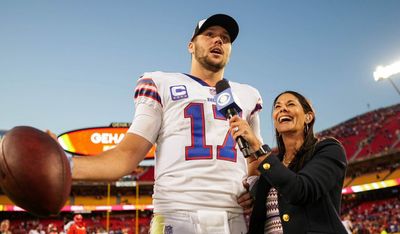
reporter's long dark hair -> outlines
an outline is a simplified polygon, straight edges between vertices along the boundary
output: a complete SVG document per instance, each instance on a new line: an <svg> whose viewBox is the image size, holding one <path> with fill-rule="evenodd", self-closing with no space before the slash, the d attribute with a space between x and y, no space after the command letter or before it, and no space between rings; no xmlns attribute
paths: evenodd
<svg viewBox="0 0 400 234"><path fill-rule="evenodd" d="M314 110L308 100L302 95L294 91L285 91L279 94L275 99L273 103L274 107L279 97L284 94L291 94L297 98L301 105L305 113L312 112L313 114L313 119L309 124L305 124L304 133L304 141L298 152L296 154L292 162L290 163L289 168L296 172L297 172L303 167L304 163L311 159L313 155L317 141L317 139L314 134L313 128L315 121L315 114ZM282 158L286 151L282 137L275 128L275 133L279 156Z"/></svg>

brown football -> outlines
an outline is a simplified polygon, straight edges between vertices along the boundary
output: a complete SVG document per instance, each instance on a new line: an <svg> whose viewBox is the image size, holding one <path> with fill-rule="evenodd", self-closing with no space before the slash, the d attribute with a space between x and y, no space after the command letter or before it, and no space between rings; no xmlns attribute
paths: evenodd
<svg viewBox="0 0 400 234"><path fill-rule="evenodd" d="M16 126L5 134L1 142L0 149L0 185L3 191L16 205L37 216L49 216L59 213L66 201L70 193L71 185L71 173L69 161L60 145L46 133L35 128L27 126Z"/></svg>

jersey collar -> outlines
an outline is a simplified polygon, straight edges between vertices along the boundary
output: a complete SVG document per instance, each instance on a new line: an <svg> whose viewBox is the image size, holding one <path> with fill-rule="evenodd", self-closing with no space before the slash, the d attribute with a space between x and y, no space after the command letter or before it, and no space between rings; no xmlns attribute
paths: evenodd
<svg viewBox="0 0 400 234"><path fill-rule="evenodd" d="M185 75L189 77L203 86L210 87L212 86L209 85L201 79L192 75L184 73ZM223 78L223 79L228 81L227 79Z"/></svg>

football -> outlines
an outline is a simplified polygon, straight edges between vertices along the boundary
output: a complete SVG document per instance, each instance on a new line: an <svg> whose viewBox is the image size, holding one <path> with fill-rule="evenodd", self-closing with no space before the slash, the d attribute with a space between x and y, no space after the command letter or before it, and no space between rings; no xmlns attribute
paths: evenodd
<svg viewBox="0 0 400 234"><path fill-rule="evenodd" d="M44 132L35 128L27 126L17 126L6 133L1 141L0 150L0 185L4 193L18 206L35 215L43 217L58 214L64 205L70 193L71 187L71 171L69 162L63 150L57 141Z"/></svg>

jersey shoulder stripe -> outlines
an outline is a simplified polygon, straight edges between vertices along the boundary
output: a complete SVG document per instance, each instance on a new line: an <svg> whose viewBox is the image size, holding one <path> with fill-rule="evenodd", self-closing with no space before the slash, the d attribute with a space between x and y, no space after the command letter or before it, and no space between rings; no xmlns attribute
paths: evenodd
<svg viewBox="0 0 400 234"><path fill-rule="evenodd" d="M150 98L151 99L156 101L162 106L161 98L158 92L157 87L153 80L150 78L143 77L138 80L137 85L135 91L135 96L134 94L135 101L140 97Z"/></svg>
<svg viewBox="0 0 400 234"><path fill-rule="evenodd" d="M263 106L263 102L260 94L258 90L255 88L247 84L245 84L229 81L233 89L234 88L235 88L237 92L243 92L247 93L245 95L247 98L247 100L251 100L253 101L249 103L255 103L253 107L251 108L252 110L250 114L251 115L258 112L262 110Z"/></svg>
<svg viewBox="0 0 400 234"><path fill-rule="evenodd" d="M262 108L262 101L260 97L254 109L252 110L251 115L252 115L256 112L261 110Z"/></svg>

